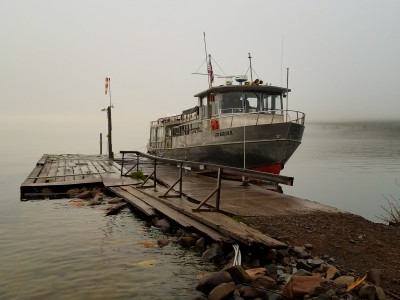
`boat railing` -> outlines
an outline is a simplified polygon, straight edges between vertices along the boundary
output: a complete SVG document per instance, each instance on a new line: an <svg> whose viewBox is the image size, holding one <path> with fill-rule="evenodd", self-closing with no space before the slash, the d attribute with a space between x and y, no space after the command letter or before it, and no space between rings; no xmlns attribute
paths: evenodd
<svg viewBox="0 0 400 300"><path fill-rule="evenodd" d="M219 128L223 129L244 126L260 125L280 123L294 123L304 125L305 119L305 114L299 111L285 110L272 110L264 111L243 113L238 111L234 112L239 109L231 108L229 111L209 119L203 121L204 126L208 126L211 121L216 119L219 123Z"/></svg>

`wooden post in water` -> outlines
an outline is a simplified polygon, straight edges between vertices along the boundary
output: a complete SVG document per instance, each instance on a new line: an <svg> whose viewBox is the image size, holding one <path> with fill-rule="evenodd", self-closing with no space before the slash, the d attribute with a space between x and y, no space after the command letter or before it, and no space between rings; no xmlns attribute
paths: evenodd
<svg viewBox="0 0 400 300"><path fill-rule="evenodd" d="M112 149L112 123L111 110L111 106L108 106L107 110L108 124L108 143L109 157L110 159L114 159L114 157Z"/></svg>
<svg viewBox="0 0 400 300"><path fill-rule="evenodd" d="M102 155L102 133L100 133L100 155Z"/></svg>

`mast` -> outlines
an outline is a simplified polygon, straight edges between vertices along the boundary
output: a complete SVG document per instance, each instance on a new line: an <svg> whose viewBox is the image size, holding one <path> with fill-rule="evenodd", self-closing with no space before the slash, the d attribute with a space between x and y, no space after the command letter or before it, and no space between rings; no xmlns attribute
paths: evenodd
<svg viewBox="0 0 400 300"><path fill-rule="evenodd" d="M207 70L208 76L207 75L208 79L209 88L213 87L212 86L212 82L210 73L209 69L211 62L211 55L208 55L207 51L206 40L205 32L203 32L204 40L205 53L206 59Z"/></svg>
<svg viewBox="0 0 400 300"><path fill-rule="evenodd" d="M250 66L250 70L251 82L253 82L252 71L252 64L251 60L252 56L251 58L251 53L247 53L249 54L248 59L249 57Z"/></svg>

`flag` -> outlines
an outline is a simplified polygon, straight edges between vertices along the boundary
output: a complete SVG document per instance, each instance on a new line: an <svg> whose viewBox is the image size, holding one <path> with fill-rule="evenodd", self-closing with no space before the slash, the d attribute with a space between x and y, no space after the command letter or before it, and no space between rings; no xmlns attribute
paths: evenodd
<svg viewBox="0 0 400 300"><path fill-rule="evenodd" d="M214 80L214 76L211 62L211 58L208 63L208 65L207 69L211 84Z"/></svg>
<svg viewBox="0 0 400 300"><path fill-rule="evenodd" d="M105 95L107 95L109 87L109 84L110 78L106 77L105 80Z"/></svg>

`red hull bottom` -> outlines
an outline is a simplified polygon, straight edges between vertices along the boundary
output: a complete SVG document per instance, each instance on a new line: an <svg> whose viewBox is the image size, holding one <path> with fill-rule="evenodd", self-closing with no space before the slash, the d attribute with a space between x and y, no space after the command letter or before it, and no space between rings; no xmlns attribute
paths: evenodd
<svg viewBox="0 0 400 300"><path fill-rule="evenodd" d="M263 166L257 167L252 169L254 170L262 172L270 173L279 175L281 170L283 169L283 164L274 164L270 165Z"/></svg>

